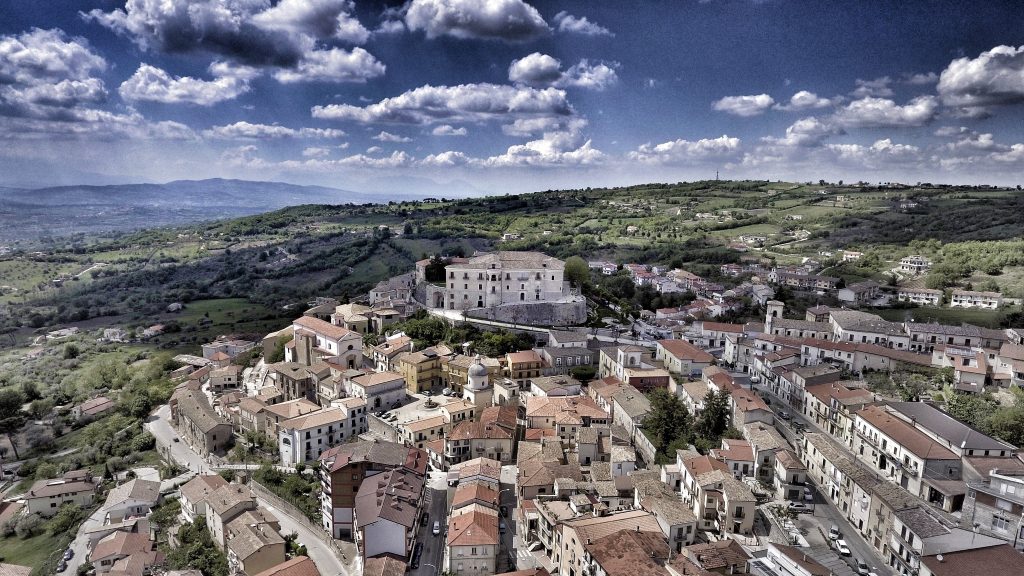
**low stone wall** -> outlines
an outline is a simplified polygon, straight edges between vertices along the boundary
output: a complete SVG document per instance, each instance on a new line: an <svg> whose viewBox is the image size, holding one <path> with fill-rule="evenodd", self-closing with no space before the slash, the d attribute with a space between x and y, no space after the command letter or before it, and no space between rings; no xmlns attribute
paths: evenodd
<svg viewBox="0 0 1024 576"><path fill-rule="evenodd" d="M563 302L514 303L489 308L471 309L465 312L466 316L511 323L542 326L570 326L584 324L587 320L587 308L585 300L581 298L577 301Z"/></svg>

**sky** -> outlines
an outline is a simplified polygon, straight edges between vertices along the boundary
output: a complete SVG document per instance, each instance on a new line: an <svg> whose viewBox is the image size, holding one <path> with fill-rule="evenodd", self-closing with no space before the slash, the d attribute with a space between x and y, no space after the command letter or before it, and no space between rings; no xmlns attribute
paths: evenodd
<svg viewBox="0 0 1024 576"><path fill-rule="evenodd" d="M551 2L515 0L414 0L383 2L341 0L0 0L0 187L148 182L219 177L323 185L349 190L455 196L710 179L758 179L995 184L1024 184L1024 13L1018 2L726 0L602 0Z"/></svg>

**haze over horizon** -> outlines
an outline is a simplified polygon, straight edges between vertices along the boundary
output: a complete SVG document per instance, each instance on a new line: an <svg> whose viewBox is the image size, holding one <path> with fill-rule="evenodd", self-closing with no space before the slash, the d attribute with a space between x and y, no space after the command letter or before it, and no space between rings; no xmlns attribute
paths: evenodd
<svg viewBox="0 0 1024 576"><path fill-rule="evenodd" d="M1024 160L1024 13L1016 2L885 2L829 4L775 0L703 0L623 4L609 1L431 0L356 3L349 0L147 0L28 3L0 1L0 186L96 184L226 178L322 185L356 191L405 190L422 193L483 194L669 181L724 178L1020 184Z"/></svg>

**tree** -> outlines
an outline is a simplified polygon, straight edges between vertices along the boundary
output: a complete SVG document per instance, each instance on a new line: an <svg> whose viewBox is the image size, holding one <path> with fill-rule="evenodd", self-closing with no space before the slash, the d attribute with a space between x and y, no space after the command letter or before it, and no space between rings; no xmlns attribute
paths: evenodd
<svg viewBox="0 0 1024 576"><path fill-rule="evenodd" d="M951 385L946 385L943 391L946 412L954 418L980 430L985 431L989 428L989 418L996 408L996 404L990 400L978 395L957 393Z"/></svg>
<svg viewBox="0 0 1024 576"><path fill-rule="evenodd" d="M65 533L74 533L86 516L84 509L72 503L68 503L61 506L55 516L50 520L48 528L51 535L56 536Z"/></svg>
<svg viewBox="0 0 1024 576"><path fill-rule="evenodd" d="M267 360L268 363L274 363L284 361L285 352L285 347L293 338L293 334L290 333L285 335L279 336L276 340L274 348Z"/></svg>
<svg viewBox="0 0 1024 576"><path fill-rule="evenodd" d="M704 400L704 408L698 420L697 425L698 432L704 437L711 438L718 438L727 428L729 424L729 397L726 391L721 392L709 391Z"/></svg>
<svg viewBox="0 0 1024 576"><path fill-rule="evenodd" d="M14 450L16 460L20 458L13 436L21 429L25 422L26 416L22 410L22 406L25 402L24 394L19 390L11 387L0 390L0 434L6 435Z"/></svg>
<svg viewBox="0 0 1024 576"><path fill-rule="evenodd" d="M587 262L578 256L572 256L565 261L564 275L566 280L570 281L572 285L581 288L589 283L590 277L590 271Z"/></svg>
<svg viewBox="0 0 1024 576"><path fill-rule="evenodd" d="M664 389L659 388L652 391L648 396L652 409L645 419L643 427L659 451L664 454L668 447L678 440L688 438L690 430L690 414L682 400Z"/></svg>
<svg viewBox="0 0 1024 576"><path fill-rule="evenodd" d="M435 254L425 268L425 279L429 282L443 282L445 279L445 267L449 262Z"/></svg>

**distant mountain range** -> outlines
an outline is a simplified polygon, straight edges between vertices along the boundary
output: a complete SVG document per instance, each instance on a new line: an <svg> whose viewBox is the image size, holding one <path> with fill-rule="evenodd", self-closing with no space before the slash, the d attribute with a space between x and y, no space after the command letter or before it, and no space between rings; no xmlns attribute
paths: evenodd
<svg viewBox="0 0 1024 576"><path fill-rule="evenodd" d="M361 193L319 186L302 186L283 183L220 179L197 180L182 180L159 184L135 184L92 186L67 186L31 189L0 187L0 241L32 240L47 236L55 237L84 232L120 231L250 215L302 204L378 203L419 199L418 195Z"/></svg>

